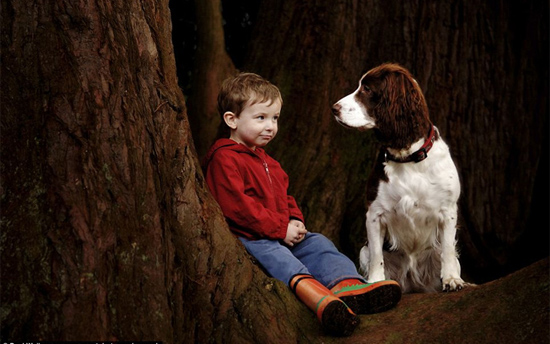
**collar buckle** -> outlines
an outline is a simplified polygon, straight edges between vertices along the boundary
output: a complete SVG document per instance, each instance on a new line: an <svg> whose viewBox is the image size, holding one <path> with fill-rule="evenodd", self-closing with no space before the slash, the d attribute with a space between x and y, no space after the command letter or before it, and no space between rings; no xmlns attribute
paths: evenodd
<svg viewBox="0 0 550 344"><path fill-rule="evenodd" d="M416 164L417 163L427 158L428 156L427 151L425 147L422 147L422 148L415 152L412 156L412 162L413 160Z"/></svg>
<svg viewBox="0 0 550 344"><path fill-rule="evenodd" d="M413 162L418 163L424 160L428 157L428 153L430 149L431 149L436 138L436 131L434 126L432 125L429 132L428 137L421 148L410 155L404 158L399 158L395 157L385 149L385 159L386 163L389 160L401 163Z"/></svg>

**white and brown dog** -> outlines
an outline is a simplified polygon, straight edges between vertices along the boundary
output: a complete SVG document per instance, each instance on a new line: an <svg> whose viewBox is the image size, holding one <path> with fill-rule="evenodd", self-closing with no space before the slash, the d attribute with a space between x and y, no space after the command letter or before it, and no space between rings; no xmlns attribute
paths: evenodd
<svg viewBox="0 0 550 344"><path fill-rule="evenodd" d="M344 126L361 130L373 129L382 146L379 156L368 182L366 226L368 240L360 254L360 266L369 282L392 279L400 283L404 292L427 292L439 290L449 291L460 290L467 284L461 278L461 269L456 248L457 202L460 192L460 184L458 174L447 145L441 138L438 130L430 121L426 102L418 84L406 69L396 64L384 64L367 72L361 79L355 92L341 99L332 108L336 120Z"/></svg>

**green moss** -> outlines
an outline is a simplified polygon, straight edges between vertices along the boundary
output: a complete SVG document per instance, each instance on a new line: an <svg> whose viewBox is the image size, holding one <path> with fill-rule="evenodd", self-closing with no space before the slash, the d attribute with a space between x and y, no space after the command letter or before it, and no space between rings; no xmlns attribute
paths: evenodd
<svg viewBox="0 0 550 344"><path fill-rule="evenodd" d="M387 344L394 343L404 343L403 334L398 332L392 332L394 333L390 333L386 339L385 343L389 343Z"/></svg>
<svg viewBox="0 0 550 344"><path fill-rule="evenodd" d="M109 168L107 164L104 164L102 168L102 170L106 179L109 183L112 183L113 178L110 172Z"/></svg>

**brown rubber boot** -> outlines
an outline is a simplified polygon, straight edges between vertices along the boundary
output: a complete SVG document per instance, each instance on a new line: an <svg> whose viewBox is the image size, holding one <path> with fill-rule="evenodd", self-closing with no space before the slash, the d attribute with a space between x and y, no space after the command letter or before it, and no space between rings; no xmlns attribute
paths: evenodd
<svg viewBox="0 0 550 344"><path fill-rule="evenodd" d="M347 305L343 301L336 297L324 286L310 275L296 275L291 280L289 284L291 289L302 302L316 314L324 330L329 334L337 336L350 336L359 323L359 319Z"/></svg>

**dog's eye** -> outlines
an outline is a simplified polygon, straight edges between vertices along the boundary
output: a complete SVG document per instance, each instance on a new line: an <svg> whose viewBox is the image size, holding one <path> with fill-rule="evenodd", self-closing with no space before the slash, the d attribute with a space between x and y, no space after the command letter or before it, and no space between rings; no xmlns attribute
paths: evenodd
<svg viewBox="0 0 550 344"><path fill-rule="evenodd" d="M368 86L369 85L364 84L363 86L362 84L363 90L363 91L368 92L372 91L371 90Z"/></svg>

